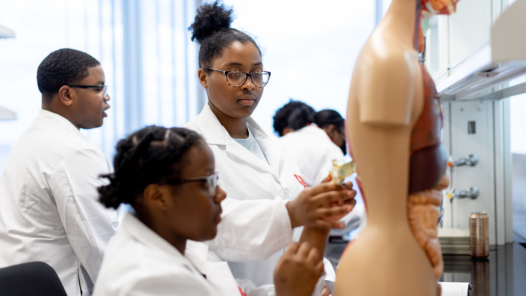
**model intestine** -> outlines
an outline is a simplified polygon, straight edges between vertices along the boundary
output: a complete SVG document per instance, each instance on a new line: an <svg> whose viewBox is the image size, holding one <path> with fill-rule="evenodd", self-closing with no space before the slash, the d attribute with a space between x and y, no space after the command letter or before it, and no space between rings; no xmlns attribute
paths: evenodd
<svg viewBox="0 0 526 296"><path fill-rule="evenodd" d="M442 257L441 248L438 238L437 224L440 214L439 207L442 202L442 197L441 190L445 189L449 184L449 177L445 174L439 183L435 188L411 194L408 201L408 219L411 230L417 241L424 251L430 262L437 280L441 277L444 265Z"/></svg>
<svg viewBox="0 0 526 296"><path fill-rule="evenodd" d="M424 16L430 15L443 14L448 15L454 13L456 10L456 6L459 0L421 0L422 7Z"/></svg>

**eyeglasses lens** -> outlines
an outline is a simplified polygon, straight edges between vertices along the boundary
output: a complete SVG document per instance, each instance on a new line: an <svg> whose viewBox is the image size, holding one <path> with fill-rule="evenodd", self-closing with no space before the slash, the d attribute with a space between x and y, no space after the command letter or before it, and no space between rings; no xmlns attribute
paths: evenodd
<svg viewBox="0 0 526 296"><path fill-rule="evenodd" d="M258 87L263 87L268 83L269 77L270 76L269 73L263 72L256 72L252 74L252 80L255 86L256 85Z"/></svg>
<svg viewBox="0 0 526 296"><path fill-rule="evenodd" d="M217 185L218 177L217 173L215 173L207 178L207 184L210 196L215 196L216 194Z"/></svg>
<svg viewBox="0 0 526 296"><path fill-rule="evenodd" d="M227 76L227 80L230 85L236 87L240 86L245 83L247 76L245 73L236 71L231 71L233 72L228 72ZM252 83L257 87L264 87L268 82L270 76L269 73L263 72L253 72L251 78L252 76Z"/></svg>
<svg viewBox="0 0 526 296"><path fill-rule="evenodd" d="M246 76L246 74L241 72L233 71L232 72L228 72L227 77L227 81L233 86L239 86L243 84L245 80Z"/></svg>

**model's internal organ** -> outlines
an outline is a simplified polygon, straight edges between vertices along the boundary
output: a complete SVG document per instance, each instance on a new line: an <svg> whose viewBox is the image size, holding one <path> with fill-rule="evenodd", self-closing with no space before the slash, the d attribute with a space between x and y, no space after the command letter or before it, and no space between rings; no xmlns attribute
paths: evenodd
<svg viewBox="0 0 526 296"><path fill-rule="evenodd" d="M421 65L424 90L424 102L422 112L415 124L412 131L410 146L410 174L409 183L408 218L411 230L417 241L425 252L432 266L438 281L443 271L443 264L440 246L437 236L437 231L439 216L439 207L442 202L442 195L440 191L448 186L449 180L446 174L447 162L447 153L441 142L442 116L439 99L432 79L423 65Z"/></svg>
<svg viewBox="0 0 526 296"><path fill-rule="evenodd" d="M431 264L437 280L441 277L443 270L443 263L441 249L438 237L437 224L439 219L440 213L439 207L442 202L442 197L441 190L447 187L449 183L449 178L445 174L439 183L435 188L416 193L410 194L408 202L408 218L410 227L414 236L419 244L425 252Z"/></svg>
<svg viewBox="0 0 526 296"><path fill-rule="evenodd" d="M453 13L456 11L456 7L457 3L460 0L421 0L422 8L422 12L425 16L431 14L431 15L436 14L444 14L448 15Z"/></svg>
<svg viewBox="0 0 526 296"><path fill-rule="evenodd" d="M429 18L435 15L439 14L446 15L450 15L456 11L456 6L459 0L420 0L422 9L421 10L421 16L425 18ZM422 28L423 27L419 26L418 46L417 51L420 53L422 53L424 49L424 37ZM420 17L418 20L420 21Z"/></svg>
<svg viewBox="0 0 526 296"><path fill-rule="evenodd" d="M342 185L345 178L351 175L355 172L356 172L356 167L353 161L344 162L340 163L335 159L334 158L332 167L331 167L329 172L332 178L332 182L333 182L339 185Z"/></svg>
<svg viewBox="0 0 526 296"><path fill-rule="evenodd" d="M448 159L447 153L441 142L442 116L440 103L433 80L423 65L421 65L423 79L424 93L424 103L421 115L413 126L410 143L410 165L409 188L409 193L416 193L436 187L440 179L445 172L447 167Z"/></svg>

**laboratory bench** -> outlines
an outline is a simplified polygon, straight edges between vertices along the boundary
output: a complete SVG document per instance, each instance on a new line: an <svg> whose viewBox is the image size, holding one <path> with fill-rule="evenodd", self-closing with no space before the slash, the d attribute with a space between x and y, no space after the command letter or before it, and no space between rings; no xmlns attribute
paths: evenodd
<svg viewBox="0 0 526 296"><path fill-rule="evenodd" d="M486 260L471 260L471 256L453 255L444 255L444 272L441 281L450 282L470 282L472 287L471 296L517 296L526 295L526 247L517 243L508 243L510 244L490 246L490 257Z"/></svg>
<svg viewBox="0 0 526 296"><path fill-rule="evenodd" d="M471 296L526 296L526 245L522 245L517 243L508 243L510 244L490 246L490 256L485 260L472 260L470 256L462 255L444 255L444 272L440 281L449 282L470 282L473 290L469 292ZM329 243L327 246L325 256L336 267L339 261L341 254L345 248L346 243Z"/></svg>

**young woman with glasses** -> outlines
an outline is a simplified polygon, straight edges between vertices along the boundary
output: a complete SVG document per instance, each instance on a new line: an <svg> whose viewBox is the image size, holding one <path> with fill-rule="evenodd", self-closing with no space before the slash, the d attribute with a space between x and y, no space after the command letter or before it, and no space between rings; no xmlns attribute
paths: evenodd
<svg viewBox="0 0 526 296"><path fill-rule="evenodd" d="M126 213L118 230L108 244L93 295L99 296L150 295L175 295L224 296L247 295L247 289L241 289L232 274L226 262L210 260L207 245L201 242L215 239L222 225L228 225L236 234L225 243L229 247L244 251L244 234L235 223L222 207L226 194L217 184L218 179L213 153L200 135L188 129L150 126L136 132L118 143L114 162L115 172L102 177L109 179L109 183L98 188L101 203L110 208L117 208L123 203L132 205L135 213ZM304 236L301 244L291 243L275 268L275 296L307 296L311 294L323 268L319 252L308 243L309 238ZM263 213L272 212L272 205L259 201L258 209ZM338 197L345 195L342 189ZM319 200L324 198L316 195Z"/></svg>
<svg viewBox="0 0 526 296"><path fill-rule="evenodd" d="M200 43L198 77L208 96L208 102L199 115L185 126L203 135L214 154L221 185L228 193L229 198L239 200L270 200L283 205L287 210L283 228L276 232L268 225L277 217L267 217L258 220L258 207L245 207L246 215L254 217L244 223L247 231L258 231L290 241L294 237L291 229L303 225L307 226L304 232L319 237L321 243L316 246L323 253L326 238L331 227L344 227L336 220L317 220L316 225L306 221L305 209L311 207L313 193L328 191L327 183L308 189L298 170L275 137L268 134L250 117L261 100L264 88L269 82L271 73L264 68L261 52L255 41L245 33L230 27L232 20L232 11L216 2L202 5L198 10L194 23L188 28L193 32L192 39ZM272 272L284 250L275 253L265 260L244 262L242 252L219 248L214 250L222 259L231 261L229 264L235 277L241 279L249 279L256 286L272 284ZM355 191L348 190L349 196L354 197ZM296 231L295 237L299 237L300 231ZM266 247L262 245L261 250L266 251ZM331 266L328 272L334 273ZM355 200L348 200L352 205ZM342 210L347 205L341 204Z"/></svg>

